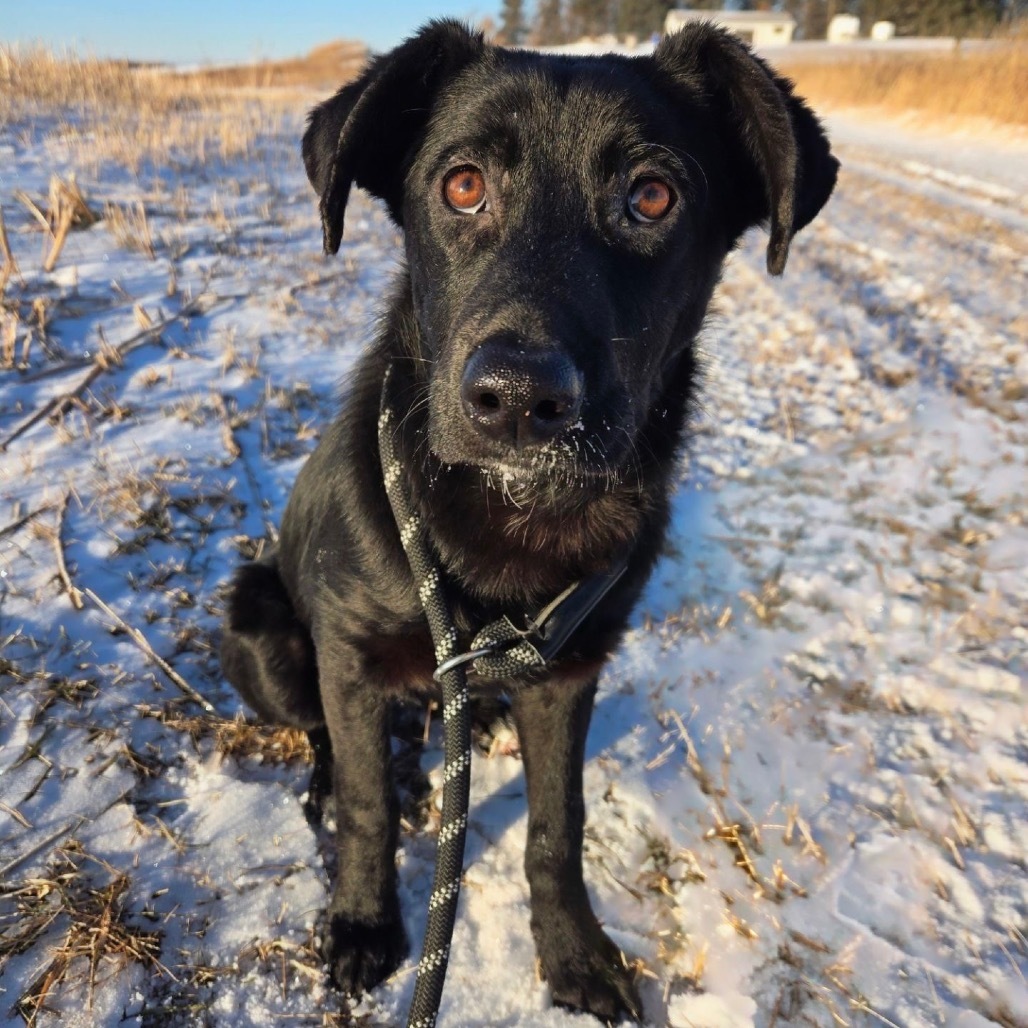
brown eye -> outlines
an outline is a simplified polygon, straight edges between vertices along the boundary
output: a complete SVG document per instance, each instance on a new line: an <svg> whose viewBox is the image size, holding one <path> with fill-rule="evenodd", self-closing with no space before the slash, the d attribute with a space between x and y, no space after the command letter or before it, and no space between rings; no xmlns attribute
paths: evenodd
<svg viewBox="0 0 1028 1028"><path fill-rule="evenodd" d="M652 222L660 220L667 215L674 203L674 195L668 184L660 178L638 178L633 184L628 199L628 212L636 220L642 222Z"/></svg>
<svg viewBox="0 0 1028 1028"><path fill-rule="evenodd" d="M485 181L482 172L473 166L465 166L450 171L446 176L443 183L443 192L446 202L455 210L464 214L476 214L485 209L487 197Z"/></svg>

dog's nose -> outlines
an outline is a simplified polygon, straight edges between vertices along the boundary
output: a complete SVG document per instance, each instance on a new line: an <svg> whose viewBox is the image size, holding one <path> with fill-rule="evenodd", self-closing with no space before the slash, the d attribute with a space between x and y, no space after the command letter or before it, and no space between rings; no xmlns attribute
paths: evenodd
<svg viewBox="0 0 1028 1028"><path fill-rule="evenodd" d="M462 378L461 395L465 413L479 432L491 439L521 449L545 443L576 418L580 410L584 388L583 376L571 360L557 349L526 346L507 336L488 338L466 361Z"/></svg>

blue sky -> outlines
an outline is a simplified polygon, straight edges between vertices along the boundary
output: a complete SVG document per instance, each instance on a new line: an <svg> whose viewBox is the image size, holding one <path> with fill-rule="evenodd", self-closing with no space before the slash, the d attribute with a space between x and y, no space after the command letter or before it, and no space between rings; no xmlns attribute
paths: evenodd
<svg viewBox="0 0 1028 1028"><path fill-rule="evenodd" d="M217 62L300 55L320 43L341 37L364 39L373 49L382 50L395 44L431 17L450 16L472 20L488 15L496 18L500 0L252 0L248 3L219 0L114 0L0 0L0 44L39 42L58 48L70 47L94 55L183 62Z"/></svg>

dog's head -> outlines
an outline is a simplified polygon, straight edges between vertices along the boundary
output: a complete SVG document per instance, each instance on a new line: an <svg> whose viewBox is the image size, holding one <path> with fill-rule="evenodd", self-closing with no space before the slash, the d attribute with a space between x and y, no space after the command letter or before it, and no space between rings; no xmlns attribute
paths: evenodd
<svg viewBox="0 0 1028 1028"><path fill-rule="evenodd" d="M493 47L455 22L435 22L396 49L373 61L359 79L313 110L302 148L309 177L320 196L325 251L338 250L349 189L355 183L383 200L404 232L420 345L429 370L429 443L441 460L530 478L571 470L577 476L606 476L629 460L647 423L675 404L670 392L688 389L682 372L726 255L747 228L769 223L768 270L782 273L792 236L818 213L834 187L837 165L815 115L742 42L710 25L695 25L661 42L652 57L565 57Z"/></svg>

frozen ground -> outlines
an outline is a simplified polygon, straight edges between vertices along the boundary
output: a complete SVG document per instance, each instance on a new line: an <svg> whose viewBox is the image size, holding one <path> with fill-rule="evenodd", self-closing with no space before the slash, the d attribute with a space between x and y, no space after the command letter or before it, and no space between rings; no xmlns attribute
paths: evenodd
<svg viewBox="0 0 1028 1028"><path fill-rule="evenodd" d="M673 540L622 649L605 674L587 755L587 878L607 929L638 961L648 1024L681 1028L805 1025L1026 1025L1028 947L1028 732L1024 704L1028 595L1028 316L1024 304L1028 252L1023 195L998 149L992 174L947 164L948 149L899 155L868 126L840 134L846 171L825 215L799 237L783 281L764 277L762 239L754 235L731 263L701 346L709 363L703 404L677 502ZM309 771L300 739L235 723L241 706L221 680L214 650L225 576L273 531L289 489L361 347L397 254L397 235L379 208L357 197L339 260L321 258L313 199L298 163L299 117L270 117L249 158L123 171L66 124L36 118L0 128L0 201L20 271L6 284L0 342L0 1024L397 1025L412 989L411 964L350 1012L328 986L312 941L328 895L331 834L310 829L299 805ZM550 1009L545 985L536 980L521 856L527 816L519 761L502 755L476 761L465 886L440 1024L558 1026L596 1022ZM43 238L18 189L44 207L50 173L75 173L90 206L124 211L70 235L52 274L40 270ZM432 818L404 832L399 860L409 934L420 940L433 856ZM433 733L422 764L439 785L439 736ZM182 686L205 696L217 714L206 713Z"/></svg>

